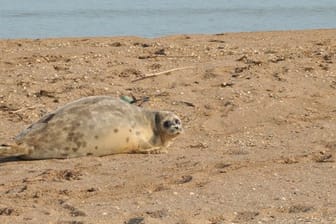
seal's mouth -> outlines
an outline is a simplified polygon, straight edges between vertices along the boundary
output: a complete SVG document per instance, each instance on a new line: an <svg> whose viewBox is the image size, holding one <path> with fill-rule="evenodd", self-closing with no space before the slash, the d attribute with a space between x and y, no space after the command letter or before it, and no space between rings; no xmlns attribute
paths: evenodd
<svg viewBox="0 0 336 224"><path fill-rule="evenodd" d="M183 134L184 133L184 129L183 128L179 128L178 130L178 134Z"/></svg>
<svg viewBox="0 0 336 224"><path fill-rule="evenodd" d="M180 127L176 126L176 127L170 129L170 133L173 135L178 135L184 133L184 129Z"/></svg>

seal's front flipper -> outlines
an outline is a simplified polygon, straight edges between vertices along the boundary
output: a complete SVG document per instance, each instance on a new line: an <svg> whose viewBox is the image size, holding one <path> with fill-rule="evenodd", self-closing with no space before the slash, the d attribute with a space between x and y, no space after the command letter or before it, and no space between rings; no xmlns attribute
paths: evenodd
<svg viewBox="0 0 336 224"><path fill-rule="evenodd" d="M153 148L144 149L140 149L136 151L135 152L135 153L146 154L164 154L168 153L167 149L162 147L151 147Z"/></svg>
<svg viewBox="0 0 336 224"><path fill-rule="evenodd" d="M0 144L0 158L12 157L16 157L25 155L27 154L27 150L26 149L16 145L4 144Z"/></svg>

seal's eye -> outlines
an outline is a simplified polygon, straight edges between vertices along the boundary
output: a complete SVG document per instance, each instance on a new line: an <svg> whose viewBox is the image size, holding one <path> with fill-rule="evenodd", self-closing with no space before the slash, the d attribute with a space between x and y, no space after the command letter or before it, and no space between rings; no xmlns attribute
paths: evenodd
<svg viewBox="0 0 336 224"><path fill-rule="evenodd" d="M163 124L163 125L165 128L169 128L171 125L171 121L165 121Z"/></svg>
<svg viewBox="0 0 336 224"><path fill-rule="evenodd" d="M174 121L176 125L177 123L179 125L181 123L179 119L175 119Z"/></svg>

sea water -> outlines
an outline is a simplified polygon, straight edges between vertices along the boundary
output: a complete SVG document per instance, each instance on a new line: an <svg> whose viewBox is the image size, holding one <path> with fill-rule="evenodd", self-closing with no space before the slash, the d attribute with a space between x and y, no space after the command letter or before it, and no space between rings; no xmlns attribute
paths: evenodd
<svg viewBox="0 0 336 224"><path fill-rule="evenodd" d="M252 1L248 0L121 0L59 0L55 1L41 0L0 0L0 38L26 38L102 36L127 36L131 35L147 37L155 37L174 34L213 33L252 31L289 30L327 28L336 28L336 0L256 0Z"/></svg>

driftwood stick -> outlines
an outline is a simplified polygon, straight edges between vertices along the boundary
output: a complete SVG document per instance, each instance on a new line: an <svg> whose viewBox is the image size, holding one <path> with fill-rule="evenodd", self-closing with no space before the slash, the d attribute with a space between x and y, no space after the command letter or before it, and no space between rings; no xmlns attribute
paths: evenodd
<svg viewBox="0 0 336 224"><path fill-rule="evenodd" d="M8 113L15 114L16 114L26 110L30 110L40 107L45 106L41 104L36 104L38 105L35 105L27 107L22 108L12 111L11 111Z"/></svg>
<svg viewBox="0 0 336 224"><path fill-rule="evenodd" d="M145 76L132 80L131 82L134 82L142 80L149 78L157 77L157 76L165 74L176 71L188 69L194 68L194 66L188 66L184 67L181 67L168 70L155 73L146 74Z"/></svg>

